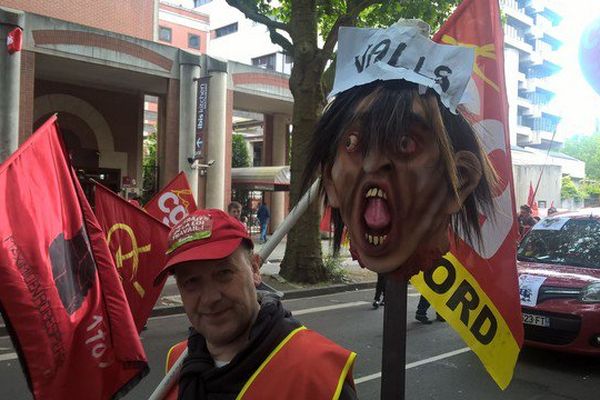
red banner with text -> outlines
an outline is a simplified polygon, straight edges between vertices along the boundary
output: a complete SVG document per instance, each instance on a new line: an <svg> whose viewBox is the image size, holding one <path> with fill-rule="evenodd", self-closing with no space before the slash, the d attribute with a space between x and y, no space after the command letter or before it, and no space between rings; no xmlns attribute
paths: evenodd
<svg viewBox="0 0 600 400"><path fill-rule="evenodd" d="M158 193L150 199L144 208L148 213L170 227L174 226L186 216L197 209L197 206L188 181L184 172L181 172L173 179Z"/></svg>
<svg viewBox="0 0 600 400"><path fill-rule="evenodd" d="M516 253L517 233L508 126L508 106L504 76L503 39L498 0L464 0L432 40L445 44L466 46L474 49L475 55L472 78L465 93L463 105L478 134L499 177L500 185L496 190L494 199L495 215L480 215L482 243L469 243L458 233L458 241L451 239L452 249L433 271L415 276L411 281L460 335L480 359L497 384L503 389L510 383L523 339L523 332L516 265Z"/></svg>
<svg viewBox="0 0 600 400"><path fill-rule="evenodd" d="M127 302L103 235L66 156L54 115L32 135L0 168L0 308L23 366L33 398L47 400L80 399L102 400L122 396L142 378L148 370L145 354L127 306Z"/></svg>

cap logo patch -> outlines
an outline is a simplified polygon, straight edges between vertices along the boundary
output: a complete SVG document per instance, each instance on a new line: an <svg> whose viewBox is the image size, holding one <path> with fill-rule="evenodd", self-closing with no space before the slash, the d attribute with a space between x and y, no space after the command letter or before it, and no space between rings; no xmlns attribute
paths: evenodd
<svg viewBox="0 0 600 400"><path fill-rule="evenodd" d="M190 215L182 221L179 225L174 228L169 237L169 248L166 253L169 254L181 246L185 244L193 241L205 239L211 237L213 224L212 217L209 215L196 216L198 215Z"/></svg>

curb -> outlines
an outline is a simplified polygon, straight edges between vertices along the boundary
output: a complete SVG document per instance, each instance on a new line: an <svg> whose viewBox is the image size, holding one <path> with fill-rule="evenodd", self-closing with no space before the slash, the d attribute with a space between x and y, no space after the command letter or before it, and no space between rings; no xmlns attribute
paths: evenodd
<svg viewBox="0 0 600 400"><path fill-rule="evenodd" d="M376 281L367 281L369 282L364 282L348 284L340 284L314 288L289 290L284 292L284 300L295 299L331 294L349 291L354 291L373 288L376 286ZM178 314L184 314L185 312L182 305L177 305L173 306L167 306L154 308L149 318L154 317ZM8 334L5 324L0 324L0 336L7 336Z"/></svg>

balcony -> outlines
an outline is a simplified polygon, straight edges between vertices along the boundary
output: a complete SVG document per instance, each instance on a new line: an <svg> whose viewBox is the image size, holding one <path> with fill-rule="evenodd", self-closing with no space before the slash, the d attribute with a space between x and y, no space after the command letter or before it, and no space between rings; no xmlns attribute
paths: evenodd
<svg viewBox="0 0 600 400"><path fill-rule="evenodd" d="M501 2L502 11L503 10L507 17L512 18L524 25L529 26L533 25L533 18L527 15L524 8L519 8L516 1L505 0Z"/></svg>

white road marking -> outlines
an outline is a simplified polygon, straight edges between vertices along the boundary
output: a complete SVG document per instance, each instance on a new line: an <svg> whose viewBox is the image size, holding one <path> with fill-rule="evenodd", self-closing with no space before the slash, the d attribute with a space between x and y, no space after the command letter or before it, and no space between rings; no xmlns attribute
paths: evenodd
<svg viewBox="0 0 600 400"><path fill-rule="evenodd" d="M13 352L13 353L0 354L0 362L3 361L8 361L13 360L18 358L16 353Z"/></svg>
<svg viewBox="0 0 600 400"><path fill-rule="evenodd" d="M441 360L447 358L470 351L470 348L464 348L445 353L422 360L417 361L406 365L406 370L413 368L426 364ZM355 384L358 384L375 379L381 378L381 372L376 373L362 377L354 380Z"/></svg>
<svg viewBox="0 0 600 400"><path fill-rule="evenodd" d="M361 301L355 301L357 302L352 302L333 305L327 306L317 307L306 309L291 311L292 315L296 316L325 311L329 311L339 309L359 306L363 305L370 304L369 302Z"/></svg>

